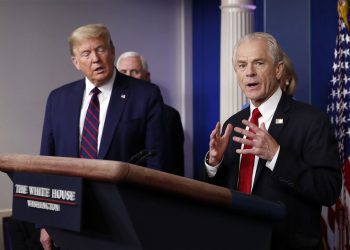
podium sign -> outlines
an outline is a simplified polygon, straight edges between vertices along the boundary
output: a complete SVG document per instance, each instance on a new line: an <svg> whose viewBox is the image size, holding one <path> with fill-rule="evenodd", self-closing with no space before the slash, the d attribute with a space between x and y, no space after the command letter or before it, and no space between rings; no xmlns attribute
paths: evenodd
<svg viewBox="0 0 350 250"><path fill-rule="evenodd" d="M13 180L13 217L17 219L32 222L43 226L47 226L77 231L81 231L82 185L82 179L79 177L65 176L31 173L14 173Z"/></svg>

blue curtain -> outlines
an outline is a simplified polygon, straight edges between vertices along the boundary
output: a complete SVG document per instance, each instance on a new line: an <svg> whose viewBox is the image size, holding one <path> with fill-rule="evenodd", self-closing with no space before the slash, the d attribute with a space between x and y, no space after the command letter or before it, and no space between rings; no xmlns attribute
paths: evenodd
<svg viewBox="0 0 350 250"><path fill-rule="evenodd" d="M220 103L220 14L220 0L209 0L205 1L199 0L193 0L193 16L192 14L193 22L193 122L194 172L194 179L200 179L203 165L204 156L208 148L209 136L216 123L219 119L220 111L219 107Z"/></svg>

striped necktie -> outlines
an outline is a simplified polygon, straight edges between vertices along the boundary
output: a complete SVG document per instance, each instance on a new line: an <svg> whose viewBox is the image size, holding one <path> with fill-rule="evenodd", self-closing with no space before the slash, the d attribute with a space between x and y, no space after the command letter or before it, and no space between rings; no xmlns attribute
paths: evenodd
<svg viewBox="0 0 350 250"><path fill-rule="evenodd" d="M82 133L81 143L80 158L96 159L97 157L98 140L99 120L100 105L99 102L98 95L101 91L96 87L90 92L93 94L92 96L87 110Z"/></svg>

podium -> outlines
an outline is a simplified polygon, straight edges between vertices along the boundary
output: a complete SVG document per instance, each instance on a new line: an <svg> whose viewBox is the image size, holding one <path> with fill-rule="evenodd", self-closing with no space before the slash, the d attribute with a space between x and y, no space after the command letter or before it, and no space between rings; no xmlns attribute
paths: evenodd
<svg viewBox="0 0 350 250"><path fill-rule="evenodd" d="M82 180L81 226L78 230L70 230L63 227L50 225L50 212L38 209L28 208L49 216L49 220L41 221L41 216L33 221L33 217L24 219L45 227L56 244L62 249L148 249L152 250L163 249L228 249L243 250L270 249L270 243L272 226L284 217L285 209L282 204L270 202L221 187L147 168L122 162L102 160L92 160L60 157L1 154L0 159L0 171L8 173L11 178L14 173L22 173L42 176L78 178ZM74 217L72 216L61 220L64 226ZM64 213L63 209L55 214ZM13 213L22 214L20 210Z"/></svg>

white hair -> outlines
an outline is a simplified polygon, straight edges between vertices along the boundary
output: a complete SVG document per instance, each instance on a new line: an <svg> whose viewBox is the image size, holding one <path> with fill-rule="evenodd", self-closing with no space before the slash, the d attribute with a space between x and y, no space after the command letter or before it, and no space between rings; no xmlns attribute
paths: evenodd
<svg viewBox="0 0 350 250"><path fill-rule="evenodd" d="M148 64L146 59L140 54L136 52L132 51L128 51L123 53L122 53L119 57L116 63L117 70L118 68L119 70L120 61L123 59L131 57L138 57L140 59L143 71L148 72Z"/></svg>
<svg viewBox="0 0 350 250"><path fill-rule="evenodd" d="M267 43L269 55L270 55L275 65L276 64L280 61L283 60L283 52L280 46L277 41L271 34L264 32L253 32L255 33L251 33L247 34L239 40L237 42L234 47L233 52L233 61L235 64L236 58L237 48L244 42L254 40L264 39Z"/></svg>

